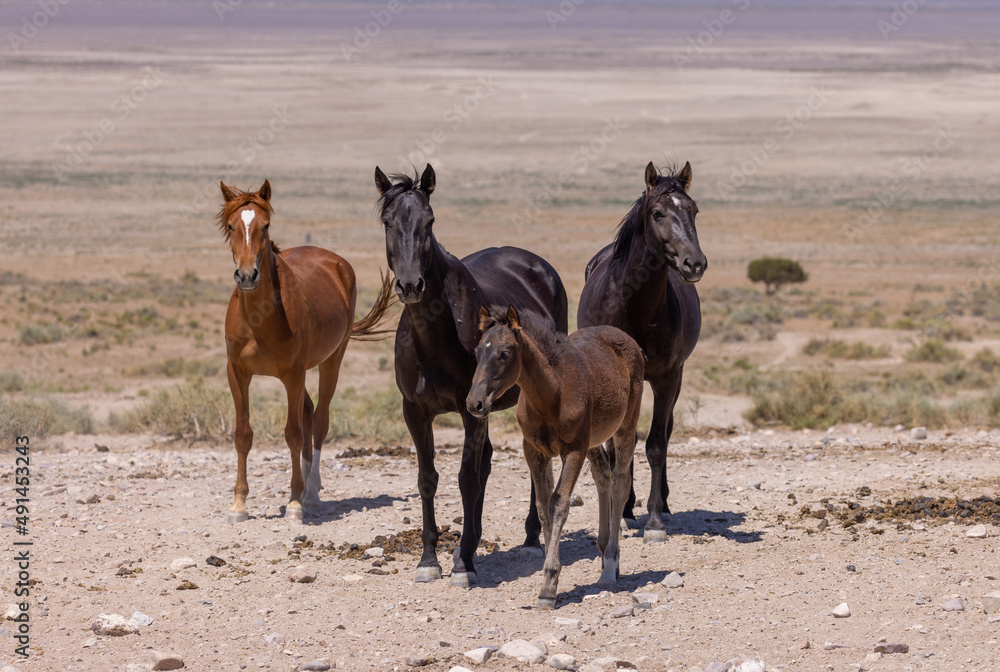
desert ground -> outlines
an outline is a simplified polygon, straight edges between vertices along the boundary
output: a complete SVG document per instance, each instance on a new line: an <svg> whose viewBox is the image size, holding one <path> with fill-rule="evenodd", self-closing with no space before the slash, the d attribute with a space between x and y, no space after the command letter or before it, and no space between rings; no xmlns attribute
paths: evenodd
<svg viewBox="0 0 1000 672"><path fill-rule="evenodd" d="M0 660L22 671L125 670L157 650L178 653L188 669L297 669L316 659L338 669L526 669L529 664L495 657L479 664L463 654L478 647L539 638L583 667L714 672L742 657L761 657L769 670L998 670L997 622L985 594L1000 589L996 557L1000 396L1000 238L997 234L1000 53L992 4L756 3L327 3L222 1L213 3L75 2L0 4L0 111L9 130L0 149L0 236L8 258L0 272L0 422L10 466L0 474L7 526L15 524L15 435L31 436L32 655L16 656L16 621L0 626ZM498 453L488 489L478 583L471 589L413 582L412 532L421 525L412 445L399 416L391 340L348 348L323 459L324 501L301 525L281 518L290 476L280 384L267 378L253 381L250 522L225 525L236 464L222 330L234 265L215 225L220 180L248 190L269 179L274 191L271 235L283 248L308 243L335 250L355 266L364 313L386 264L373 169L409 173L434 164L436 238L459 257L488 245L517 244L550 259L567 286L572 329L585 266L643 189L643 168L651 160L665 168L692 163L699 238L710 265L700 284L703 337L687 365L668 461L671 490L666 544L643 545L640 530L625 531L619 591L597 586L595 491L586 469L562 544L561 598L554 612L533 610L541 562L518 553L529 483L511 413L498 414L491 425ZM457 417L438 422L439 521L459 530ZM769 296L747 279L747 264L760 256L791 257L808 270L808 281ZM152 616L133 636L99 636L90 629L99 613ZM18 570L12 560L2 565L2 592L14 604ZM315 582L294 584L285 576L301 565L316 573ZM908 645L908 653L876 654L880 639ZM635 472L640 500L649 489L642 457ZM660 584L671 571L682 575L682 588ZM4 550L13 558L17 538L11 526ZM850 605L850 618L830 615L841 602ZM359 557L374 543L386 557ZM959 597L964 611L942 608ZM966 536L981 523L986 538Z"/></svg>

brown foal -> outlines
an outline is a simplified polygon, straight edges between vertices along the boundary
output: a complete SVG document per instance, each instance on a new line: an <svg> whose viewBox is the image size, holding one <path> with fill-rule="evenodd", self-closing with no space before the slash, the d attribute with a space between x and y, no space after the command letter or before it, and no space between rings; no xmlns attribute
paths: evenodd
<svg viewBox="0 0 1000 672"><path fill-rule="evenodd" d="M369 315L355 323L354 318L357 293L354 271L348 262L331 251L306 245L281 251L269 238L271 188L267 180L257 192L243 192L220 183L225 202L218 216L220 228L231 249L236 266L236 287L229 303L225 326L228 378L236 410L235 445L238 456L238 472L228 522L237 523L247 520L247 459L254 435L249 420L249 385L254 374L278 377L287 391L288 411L284 435L292 457L290 499L285 510L286 517L303 520L303 503L319 504L321 447L329 429L329 407L337 385L340 366L349 340L375 335L379 323L389 307L393 295L389 275L384 277L380 293ZM319 394L315 408L305 388L306 371L319 366Z"/></svg>
<svg viewBox="0 0 1000 672"><path fill-rule="evenodd" d="M523 435L523 449L535 488L545 547L544 578L538 601L539 608L554 608L560 571L559 540L568 515L571 493L588 456L599 496L599 519L598 548L602 555L601 583L616 584L619 573L619 531L625 502L630 491L630 464L633 456L643 388L644 355L634 340L622 331L609 325L582 329L566 336L546 327L545 321L525 312L525 321L512 306L504 316L492 316L484 306L480 313L482 336L476 349L477 367L467 402L469 412L480 417L488 413L494 401L515 384L521 389L516 416ZM563 464L557 484L553 485L552 459L560 457Z"/></svg>

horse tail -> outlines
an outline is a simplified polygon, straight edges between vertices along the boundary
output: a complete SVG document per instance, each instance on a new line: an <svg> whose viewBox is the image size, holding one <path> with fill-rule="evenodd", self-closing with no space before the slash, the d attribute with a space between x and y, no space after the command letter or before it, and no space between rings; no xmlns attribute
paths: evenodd
<svg viewBox="0 0 1000 672"><path fill-rule="evenodd" d="M382 276L381 289L371 309L367 315L354 323L350 338L356 341L368 341L383 340L393 334L395 330L387 329L379 329L382 322L396 301L395 292L392 286L392 273L384 273Z"/></svg>

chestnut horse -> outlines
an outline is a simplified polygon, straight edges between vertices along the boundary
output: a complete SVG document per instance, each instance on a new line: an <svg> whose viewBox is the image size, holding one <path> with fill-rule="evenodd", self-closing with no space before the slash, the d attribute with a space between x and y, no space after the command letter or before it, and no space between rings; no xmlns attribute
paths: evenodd
<svg viewBox="0 0 1000 672"><path fill-rule="evenodd" d="M269 238L271 186L266 180L257 192L244 192L220 183L225 202L218 216L219 228L231 248L236 267L234 277L237 285L230 300L225 323L228 378L236 410L235 445L238 456L238 472L228 522L235 523L247 520L247 459L254 435L249 420L249 385L254 374L278 377L287 391L288 408L285 437L292 459L290 498L285 510L286 517L303 520L303 504L319 503L321 447L329 429L329 407L336 388L341 363L349 340L379 334L376 330L392 299L389 275L384 276L381 291L368 316L354 322L357 292L354 272L350 264L332 251L306 245L281 251ZM306 371L319 366L319 393L315 409L305 387Z"/></svg>
<svg viewBox="0 0 1000 672"><path fill-rule="evenodd" d="M434 466L433 418L443 413L460 413L466 431L459 477L465 524L451 574L452 585L470 586L475 572L474 557L482 535L482 515L486 482L490 473L493 448L488 437L488 418L471 415L466 408L466 399L476 366L474 351L480 337L478 312L481 305L501 300L542 314L556 331L567 332L567 296L560 277L547 261L528 251L514 247L486 248L459 260L443 249L433 234L434 213L428 200L436 185L434 169L428 164L418 181L396 174L394 183L376 166L375 181L381 196L377 206L385 233L387 261L396 277L395 289L404 306L396 333L395 350L396 383L403 397L403 416L417 452L418 488L422 505L422 554L414 580L424 582L442 578L436 551L438 536L433 505L439 476ZM533 497L527 520L525 549L538 549L540 527ZM493 403L497 411L515 405L518 393L515 387Z"/></svg>
<svg viewBox="0 0 1000 672"><path fill-rule="evenodd" d="M662 515L667 508L668 487L666 471L667 445L673 430L673 411L681 389L684 363L692 353L700 335L701 317L699 297L694 285L703 276L708 262L700 247L695 224L698 207L687 192L691 185L692 171L689 162L676 174L660 175L651 161L645 169L646 190L621 221L615 242L598 252L588 264L578 310L577 326L611 325L620 328L636 340L646 356L645 378L650 382L653 393L653 416L646 443L646 453L651 473L651 486L647 503L648 517L643 534L644 542L663 542L667 537ZM633 487L626 505L625 517L634 520L633 506L635 499Z"/></svg>
<svg viewBox="0 0 1000 672"><path fill-rule="evenodd" d="M523 321L512 305L503 317L493 317L484 306L480 312L480 328L483 334L476 349L477 367L467 399L468 413L481 418L490 411L492 401L517 384L521 390L516 416L523 435L523 450L532 477L545 546L544 576L537 606L541 608L554 608L560 571L559 542L568 514L572 492L587 456L599 497L598 549L602 556L601 584L616 584L619 573L619 530L631 480L629 466L633 457L643 389L644 355L635 341L624 332L608 325L581 329L565 337L528 312ZM553 488L552 458L561 458L562 470Z"/></svg>

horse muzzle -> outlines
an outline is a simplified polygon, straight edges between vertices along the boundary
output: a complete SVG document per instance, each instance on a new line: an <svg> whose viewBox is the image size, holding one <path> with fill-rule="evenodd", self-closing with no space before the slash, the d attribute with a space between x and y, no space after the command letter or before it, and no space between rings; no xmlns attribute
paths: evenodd
<svg viewBox="0 0 1000 672"><path fill-rule="evenodd" d="M416 283L404 283L397 278L394 288L401 303L409 305L417 303L421 301L425 285L423 278L418 278Z"/></svg>
<svg viewBox="0 0 1000 672"><path fill-rule="evenodd" d="M467 399L467 411L473 416L479 418L485 418L491 411L493 402L492 395L487 396L486 398L474 400L471 395Z"/></svg>
<svg viewBox="0 0 1000 672"><path fill-rule="evenodd" d="M238 268L234 273L234 279L239 290L244 291L255 291L258 286L260 273L258 268L254 267L248 274Z"/></svg>

